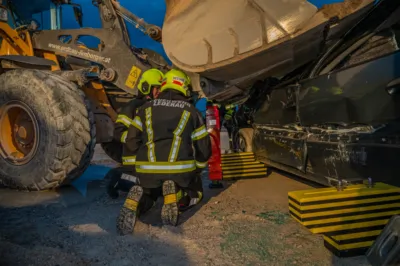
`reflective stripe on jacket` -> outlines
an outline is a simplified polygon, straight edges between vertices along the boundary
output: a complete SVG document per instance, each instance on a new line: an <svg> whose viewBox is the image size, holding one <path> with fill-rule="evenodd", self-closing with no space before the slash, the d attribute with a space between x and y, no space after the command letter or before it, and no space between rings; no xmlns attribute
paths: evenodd
<svg viewBox="0 0 400 266"><path fill-rule="evenodd" d="M128 133L128 129L132 126L133 122L133 117L134 117L138 107L142 106L143 104L147 102L144 98L140 99L134 99L127 103L120 111L115 122L114 129L114 138L115 140L125 144ZM122 161L123 165L135 165L135 158L136 154L132 152L123 144Z"/></svg>
<svg viewBox="0 0 400 266"><path fill-rule="evenodd" d="M203 168L207 166L207 162L211 155L211 142L202 117L199 111L192 105L181 95L170 91L160 93L159 98L145 104L139 108L137 114L132 123L133 126L129 128L126 144L130 150L137 151L136 158L136 172L152 175L165 174L179 174L190 173L194 171L198 168Z"/></svg>

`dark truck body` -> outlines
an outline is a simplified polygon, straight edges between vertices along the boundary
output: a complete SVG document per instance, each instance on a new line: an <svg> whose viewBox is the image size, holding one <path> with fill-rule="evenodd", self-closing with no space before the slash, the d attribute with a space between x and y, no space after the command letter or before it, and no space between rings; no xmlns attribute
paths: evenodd
<svg viewBox="0 0 400 266"><path fill-rule="evenodd" d="M269 165L326 185L341 181L357 182L370 178L374 181L378 181L400 186L400 169L397 165L400 157L400 30L400 3L395 1L382 1L366 18L345 35L341 41L302 71L284 78L288 81L274 86L260 86L267 96L256 104L253 97L243 107L259 106L252 117L252 125L254 129L253 146L257 159ZM248 117L237 121L248 121ZM245 122L240 126L249 127Z"/></svg>

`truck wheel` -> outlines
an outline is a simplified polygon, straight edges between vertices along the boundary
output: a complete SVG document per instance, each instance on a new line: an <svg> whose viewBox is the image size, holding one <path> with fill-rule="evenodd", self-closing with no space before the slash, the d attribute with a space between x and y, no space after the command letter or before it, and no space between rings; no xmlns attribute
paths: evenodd
<svg viewBox="0 0 400 266"><path fill-rule="evenodd" d="M106 154L112 159L117 162L120 163L122 163L122 143L121 143L114 140L112 142L104 143L101 144L101 146Z"/></svg>
<svg viewBox="0 0 400 266"><path fill-rule="evenodd" d="M0 77L0 184L13 188L27 190L39 190L52 189L68 182L81 175L89 164L92 158L96 141L95 137L96 133L93 113L91 111L89 102L82 91L78 89L76 85L54 74L36 70L19 69L4 73Z"/></svg>
<svg viewBox="0 0 400 266"><path fill-rule="evenodd" d="M252 147L253 133L253 129L251 128L243 128L239 130L239 148L240 152L251 152L253 151Z"/></svg>

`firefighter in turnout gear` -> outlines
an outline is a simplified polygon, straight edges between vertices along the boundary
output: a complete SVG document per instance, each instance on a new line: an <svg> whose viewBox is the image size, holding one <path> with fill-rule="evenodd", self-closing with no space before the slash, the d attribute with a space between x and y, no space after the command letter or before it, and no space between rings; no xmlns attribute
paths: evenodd
<svg viewBox="0 0 400 266"><path fill-rule="evenodd" d="M149 100L156 98L160 91L161 83L164 77L163 73L157 69L149 69L143 73L138 85L138 94L136 98L132 100L125 106L121 109L114 126L114 139L122 143L123 143L122 160L123 167L111 169L107 175L107 177L110 181L107 189L108 193L111 198L118 198L119 194L119 190L126 192L137 182L137 178L135 176L135 153L129 150L129 149L125 144L128 130L132 125L134 116L138 108L144 104Z"/></svg>
<svg viewBox="0 0 400 266"><path fill-rule="evenodd" d="M235 125L234 117L238 108L237 105L231 104L229 105L224 106L224 115L223 124L227 130L228 131L230 152L237 152L238 147L237 146L237 141L238 140L234 139L235 135L234 129Z"/></svg>
<svg viewBox="0 0 400 266"><path fill-rule="evenodd" d="M129 149L136 152L136 172L141 186L135 185L130 191L118 218L118 231L122 234L133 233L136 218L153 206L158 196L163 195L164 199L161 215L163 224L177 226L179 213L195 205L202 199L203 191L200 173L206 166L211 154L211 142L203 118L199 112L189 101L190 92L188 88L190 80L183 72L174 69L165 74L161 87L161 92L158 98L141 106L133 121L133 126L129 128L126 144Z"/></svg>

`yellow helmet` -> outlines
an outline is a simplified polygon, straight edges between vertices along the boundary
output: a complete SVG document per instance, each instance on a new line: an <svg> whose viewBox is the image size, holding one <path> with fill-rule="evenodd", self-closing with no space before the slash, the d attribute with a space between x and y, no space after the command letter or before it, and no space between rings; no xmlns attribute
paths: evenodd
<svg viewBox="0 0 400 266"><path fill-rule="evenodd" d="M160 70L153 68L152 69L146 70L142 75L142 76L138 85L138 89L141 93L145 95L149 95L153 86L160 86L164 77L164 75Z"/></svg>
<svg viewBox="0 0 400 266"><path fill-rule="evenodd" d="M187 96L189 95L189 91L190 79L185 73L181 71L176 69L172 69L164 75L164 78L161 85L161 89L160 91L162 92L166 90L174 90L179 92Z"/></svg>

